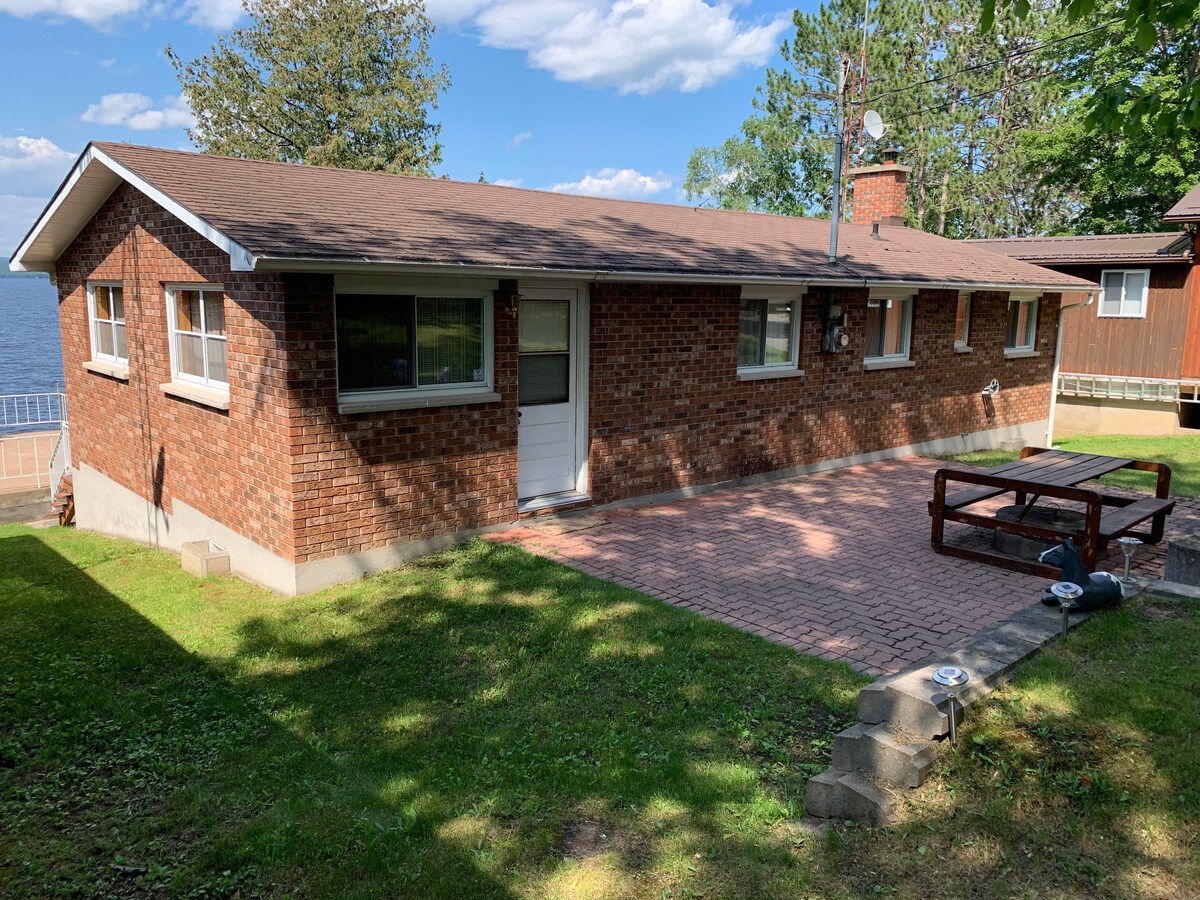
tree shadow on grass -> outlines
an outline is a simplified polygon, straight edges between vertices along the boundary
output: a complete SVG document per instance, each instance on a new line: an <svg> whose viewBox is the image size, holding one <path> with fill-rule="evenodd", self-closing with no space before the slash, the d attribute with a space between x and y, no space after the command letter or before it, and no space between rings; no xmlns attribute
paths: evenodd
<svg viewBox="0 0 1200 900"><path fill-rule="evenodd" d="M17 678L5 683L0 799L13 824L0 842L0 893L149 893L156 884L176 893L364 896L655 895L669 887L736 897L791 893L806 881L794 847L806 778L826 763L829 737L844 725L861 680L847 669L804 657L513 549L479 543L364 582L293 600L268 599L232 586L256 601L253 614L214 604L211 623L203 618L206 585L181 574L164 555L85 535L62 556L37 537L0 538L4 651ZM88 574L88 568L137 556L149 576L108 590ZM146 876L124 880L107 866L123 862L151 867ZM121 598L152 617L196 652L189 652ZM173 622L173 592L193 608ZM158 579L159 600L142 583Z"/></svg>
<svg viewBox="0 0 1200 900"><path fill-rule="evenodd" d="M74 563L36 537L20 535L0 539L0 782L0 896L130 896L171 894L222 896L323 892L323 885L350 884L371 866L378 829L344 804L331 801L355 781L345 761L313 741L300 740L273 715L272 701L235 684L89 576L87 569L130 554L131 544L96 539ZM454 882L461 897L503 897L511 894L455 845L431 836L422 850L424 859ZM420 873L396 872L386 893L403 896ZM163 581L186 581L159 553ZM144 874L119 873L113 864L145 870ZM313 811L321 812L320 832L314 830Z"/></svg>

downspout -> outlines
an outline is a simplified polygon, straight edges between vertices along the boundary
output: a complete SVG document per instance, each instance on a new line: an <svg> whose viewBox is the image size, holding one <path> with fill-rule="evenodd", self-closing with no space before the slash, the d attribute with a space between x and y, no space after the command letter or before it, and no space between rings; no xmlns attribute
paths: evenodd
<svg viewBox="0 0 1200 900"><path fill-rule="evenodd" d="M1060 306L1056 344L1052 374L1048 421L1046 435L1046 449L1052 449L1053 445L1054 419L1057 402L1057 387L1061 364L1061 350L1063 338L1063 331L1064 315L1067 310L1077 308L1089 306L1094 302L1095 292L1089 292L1087 300L1081 302Z"/></svg>

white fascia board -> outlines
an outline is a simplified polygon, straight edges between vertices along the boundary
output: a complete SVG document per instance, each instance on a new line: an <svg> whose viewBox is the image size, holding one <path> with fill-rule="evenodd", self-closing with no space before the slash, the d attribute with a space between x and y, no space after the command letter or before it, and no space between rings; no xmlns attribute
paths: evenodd
<svg viewBox="0 0 1200 900"><path fill-rule="evenodd" d="M410 263L389 261L260 256L255 258L256 270L266 272L315 272L335 274L371 270L382 273L400 273L434 276L462 276L512 279L527 278L573 279L588 282L631 282L710 283L770 287L873 287L915 290L1004 291L1027 294L1080 292L1095 288L1092 284L1063 285L962 282L941 282L886 280L857 277L834 278L749 276L744 273L715 274L707 273L669 273L610 270L606 271L450 264Z"/></svg>
<svg viewBox="0 0 1200 900"><path fill-rule="evenodd" d="M52 265L35 265L26 267L22 259L47 226L92 162L100 163L229 255L231 271L247 272L255 270L255 256L245 248L125 166L93 145L89 145L13 257L9 267L16 271L51 271Z"/></svg>

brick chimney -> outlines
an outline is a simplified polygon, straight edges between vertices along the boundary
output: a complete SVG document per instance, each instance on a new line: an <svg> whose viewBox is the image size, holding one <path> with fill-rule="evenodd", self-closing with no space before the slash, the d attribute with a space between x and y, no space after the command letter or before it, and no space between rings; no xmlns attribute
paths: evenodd
<svg viewBox="0 0 1200 900"><path fill-rule="evenodd" d="M911 172L912 168L897 163L898 150L890 148L883 153L884 160L882 164L851 168L847 174L853 179L851 222L857 224L904 225L907 174Z"/></svg>

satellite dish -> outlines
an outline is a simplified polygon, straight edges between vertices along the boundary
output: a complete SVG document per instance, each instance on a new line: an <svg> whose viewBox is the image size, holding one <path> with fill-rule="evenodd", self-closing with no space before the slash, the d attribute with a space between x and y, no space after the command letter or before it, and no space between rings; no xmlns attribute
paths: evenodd
<svg viewBox="0 0 1200 900"><path fill-rule="evenodd" d="M867 135L874 140L880 139L884 134L887 128L880 115L875 110L867 110L863 117L863 128Z"/></svg>

